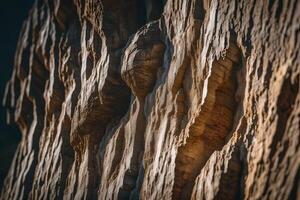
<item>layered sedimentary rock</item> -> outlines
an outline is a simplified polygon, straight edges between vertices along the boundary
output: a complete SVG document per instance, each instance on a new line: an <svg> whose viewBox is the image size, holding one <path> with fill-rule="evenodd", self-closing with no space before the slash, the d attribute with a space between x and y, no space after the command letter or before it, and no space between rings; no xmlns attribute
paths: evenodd
<svg viewBox="0 0 300 200"><path fill-rule="evenodd" d="M7 85L5 103L9 120L18 124L23 135L1 193L1 199L296 199L300 198L300 94L299 90L300 68L300 2L296 0L243 1L215 0L144 0L84 0L80 1L64 0L37 0L23 26L16 53L14 71Z"/></svg>

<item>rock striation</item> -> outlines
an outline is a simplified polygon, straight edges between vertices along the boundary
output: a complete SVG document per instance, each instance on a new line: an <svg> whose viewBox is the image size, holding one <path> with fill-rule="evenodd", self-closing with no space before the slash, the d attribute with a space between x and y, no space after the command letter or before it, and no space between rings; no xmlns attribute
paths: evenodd
<svg viewBox="0 0 300 200"><path fill-rule="evenodd" d="M126 0L37 0L22 28L16 53L14 70L11 79L7 84L4 102L9 123L17 123L22 133L22 140L18 147L1 193L0 199L245 199L300 199L300 2L296 0L243 1L217 0Z"/></svg>

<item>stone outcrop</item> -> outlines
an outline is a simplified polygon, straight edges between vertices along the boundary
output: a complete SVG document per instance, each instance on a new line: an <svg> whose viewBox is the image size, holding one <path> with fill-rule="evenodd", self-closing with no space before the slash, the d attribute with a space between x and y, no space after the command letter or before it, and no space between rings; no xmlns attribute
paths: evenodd
<svg viewBox="0 0 300 200"><path fill-rule="evenodd" d="M10 123L17 123L22 133L22 140L18 147L1 193L0 199L300 199L300 7L300 2L296 0L243 1L217 0L79 0L37 0L23 26L16 53L14 71L7 87L4 101Z"/></svg>

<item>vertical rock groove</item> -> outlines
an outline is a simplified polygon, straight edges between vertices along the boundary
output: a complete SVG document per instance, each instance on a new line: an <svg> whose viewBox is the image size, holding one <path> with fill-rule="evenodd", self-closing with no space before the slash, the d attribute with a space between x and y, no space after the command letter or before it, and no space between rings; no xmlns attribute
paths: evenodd
<svg viewBox="0 0 300 200"><path fill-rule="evenodd" d="M141 159L143 152L144 139L143 135L145 131L146 121L144 112L145 98L152 90L155 84L157 73L162 64L164 50L164 46L160 38L159 23L156 21L144 26L130 41L127 45L122 60L121 74L123 79L130 88L132 93L131 104L127 113L116 126L109 130L107 142L105 149L102 150L104 155L103 162L103 171L101 175L101 183L99 191L99 195L101 199L120 199L137 198L133 191L137 187L136 183L138 179L139 171L142 166ZM124 166L119 164L124 162Z"/></svg>
<svg viewBox="0 0 300 200"><path fill-rule="evenodd" d="M37 0L23 26L17 48L13 73L11 79L7 84L4 101L9 122L18 124L23 136L0 194L0 199L196 199L217 199L299 199L300 142L299 138L300 104L300 43L299 36L300 2L296 0L257 1L199 0Z"/></svg>
<svg viewBox="0 0 300 200"><path fill-rule="evenodd" d="M237 107L239 103L236 98L238 86L238 77L237 73L242 67L242 58L241 53L237 46L231 42L224 57L214 61L212 65L211 73L208 82L208 89L206 98L200 109L201 109L199 116L195 119L194 123L190 128L189 135L185 142L186 143L179 147L176 159L175 176L173 194L174 199L189 199L196 176L199 174L201 169L214 151L222 149L232 132L234 127L234 118L237 113Z"/></svg>

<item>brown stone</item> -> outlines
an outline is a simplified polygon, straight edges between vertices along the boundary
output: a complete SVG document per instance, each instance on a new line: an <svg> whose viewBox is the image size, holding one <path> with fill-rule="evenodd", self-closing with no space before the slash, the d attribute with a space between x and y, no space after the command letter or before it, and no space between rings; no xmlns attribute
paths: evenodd
<svg viewBox="0 0 300 200"><path fill-rule="evenodd" d="M16 53L14 71L7 87L4 101L10 123L17 123L22 133L22 138L1 192L0 199L225 199L300 199L300 38L300 2L296 0L263 1L149 0L142 1L94 0L75 1L67 0L43 1L37 0L23 26Z"/></svg>

